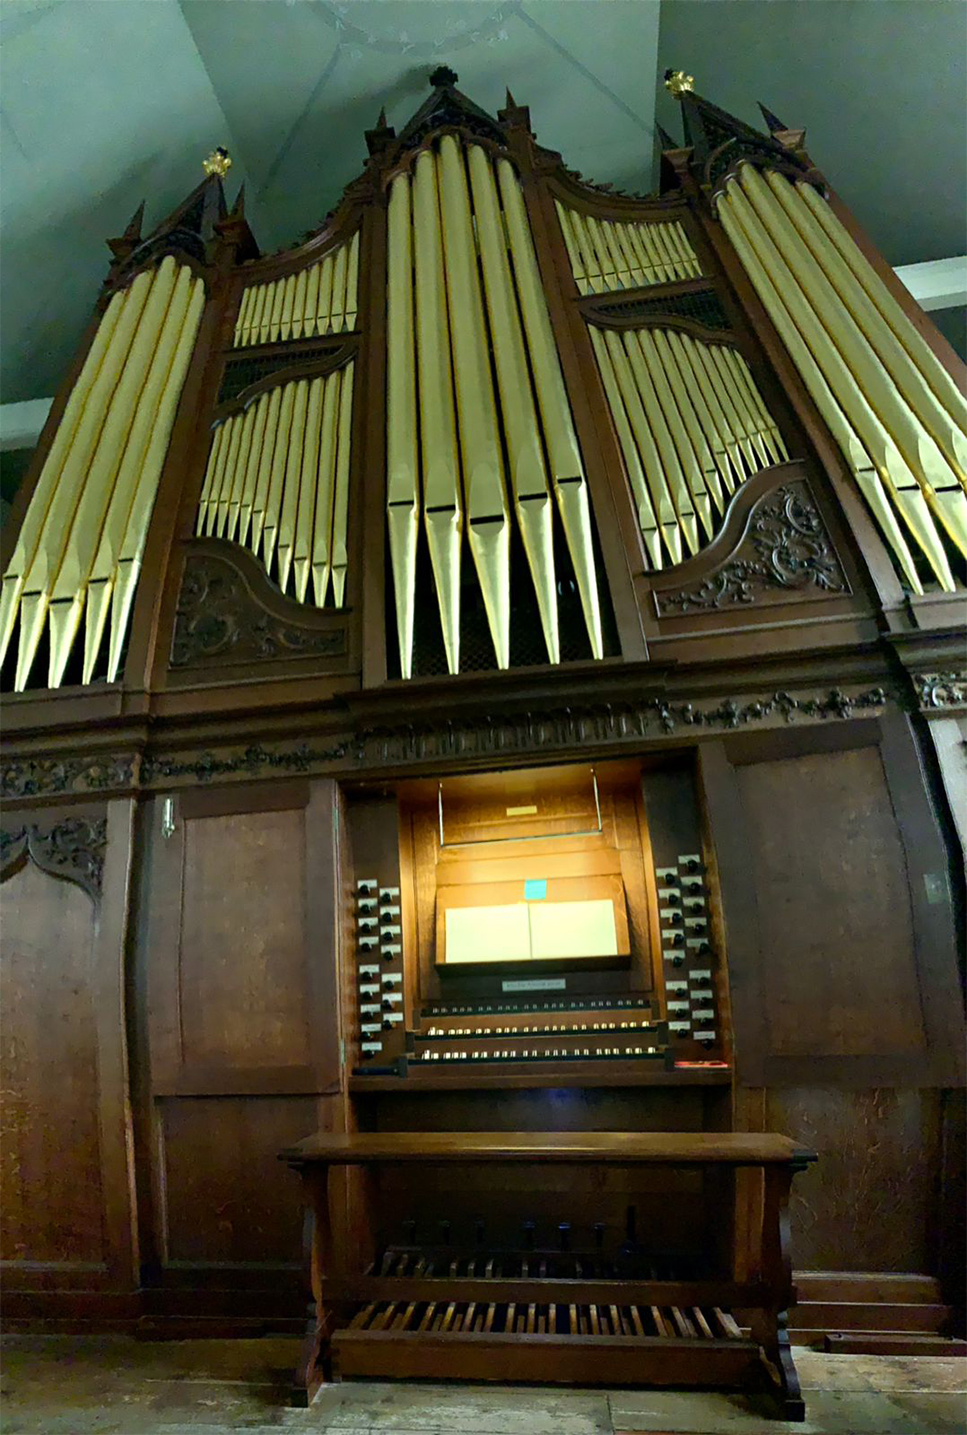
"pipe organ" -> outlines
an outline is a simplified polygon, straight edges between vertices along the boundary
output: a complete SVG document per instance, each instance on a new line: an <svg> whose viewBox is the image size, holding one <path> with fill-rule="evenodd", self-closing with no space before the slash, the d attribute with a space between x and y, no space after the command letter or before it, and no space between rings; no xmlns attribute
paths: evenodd
<svg viewBox="0 0 967 1435"><path fill-rule="evenodd" d="M657 193L625 195L586 183L537 140L524 105L487 114L440 68L425 102L398 131L379 117L363 168L325 222L292 249L263 255L217 150L198 189L146 234L141 209L116 239L104 288L2 539L2 982L19 1034L0 1054L14 1185L0 1221L7 1321L26 1328L77 1321L156 1334L302 1330L300 1194L278 1153L302 1174L316 1223L310 1251L315 1307L295 1383L300 1400L323 1378L368 1374L768 1385L786 1416L803 1414L789 1340L868 1345L884 1330L942 1339L963 1319L963 975L956 939L964 908L959 758L967 694L962 658L967 456L962 376L954 357L857 228L792 128L752 129L670 75L683 115L683 144L664 134Z"/></svg>

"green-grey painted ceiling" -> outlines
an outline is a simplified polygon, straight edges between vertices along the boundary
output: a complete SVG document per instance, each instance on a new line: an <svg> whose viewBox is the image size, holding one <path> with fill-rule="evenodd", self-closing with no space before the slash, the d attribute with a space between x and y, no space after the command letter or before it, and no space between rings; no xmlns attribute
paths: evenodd
<svg viewBox="0 0 967 1435"><path fill-rule="evenodd" d="M226 143L235 158L227 191L246 179L249 218L264 249L290 244L318 222L362 165L364 134L384 104L391 124L401 125L423 100L429 71L444 60L459 72L459 87L492 112L502 105L506 86L530 109L538 138L591 178L634 190L650 187L655 160L653 118L679 133L675 104L656 80L667 65L689 69L701 94L755 123L759 98L791 125L807 125L809 149L893 264L964 252L966 5L960 0L596 0L165 0L3 0L0 4L0 219L4 236L0 292L2 397L7 402L51 393L58 387L106 269L105 237L118 234L143 196L149 225L164 216L200 179L200 160L215 144Z"/></svg>

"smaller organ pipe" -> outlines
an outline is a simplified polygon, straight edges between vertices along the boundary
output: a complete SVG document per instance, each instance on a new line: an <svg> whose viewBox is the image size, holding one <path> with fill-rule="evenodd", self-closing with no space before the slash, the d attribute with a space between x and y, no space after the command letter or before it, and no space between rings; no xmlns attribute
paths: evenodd
<svg viewBox="0 0 967 1435"><path fill-rule="evenodd" d="M590 289L587 279L584 263L572 229L568 210L557 199L555 203L563 238L567 250L572 271L579 293L586 294Z"/></svg>
<svg viewBox="0 0 967 1435"><path fill-rule="evenodd" d="M605 339L600 330L591 325L589 331L625 462L626 471L636 503L638 519L650 565L654 569L662 568L661 547L661 534L648 492L644 472L625 408ZM672 518L673 526L677 535L677 521Z"/></svg>
<svg viewBox="0 0 967 1435"><path fill-rule="evenodd" d="M276 548L279 586L282 592L286 592L291 568L296 522L299 504L300 483L303 465L305 427L308 397L308 381L303 379L295 383L285 474L280 503Z"/></svg>
<svg viewBox="0 0 967 1435"><path fill-rule="evenodd" d="M340 608L344 605L346 577L348 565L348 520L354 364L350 362L343 371L339 397L337 459L334 486L332 543L331 552L333 596L335 605Z"/></svg>
<svg viewBox="0 0 967 1435"><path fill-rule="evenodd" d="M313 586L316 606L321 607L325 605L332 565L332 520L335 477L339 395L343 371L338 371L327 378L323 399L318 472L318 484L314 520L312 555Z"/></svg>
<svg viewBox="0 0 967 1435"><path fill-rule="evenodd" d="M251 313L251 318L244 341L247 346L262 342L264 313L268 294L268 285L258 285L255 290L255 297Z"/></svg>
<svg viewBox="0 0 967 1435"><path fill-rule="evenodd" d="M602 273L601 262L596 250L585 216L577 211L571 210L570 215L573 232L577 243L583 255L585 271L591 291L595 293L602 292L608 288Z"/></svg>
<svg viewBox="0 0 967 1435"><path fill-rule="evenodd" d="M317 499L319 478L319 450L323 395L326 380L320 377L312 380L309 386L305 421L301 470L292 564L295 594L299 602L305 602L311 563L315 508Z"/></svg>
<svg viewBox="0 0 967 1435"><path fill-rule="evenodd" d="M640 332L639 338L648 345L666 380L689 443L697 461L705 486L720 514L724 507L722 487L709 443L698 419L687 388L683 381L665 335L660 329L647 329Z"/></svg>
<svg viewBox="0 0 967 1435"><path fill-rule="evenodd" d="M240 418L240 436L228 502L224 537L230 541L234 541L239 527L244 483L250 457L255 418L255 405L250 405Z"/></svg>
<svg viewBox="0 0 967 1435"><path fill-rule="evenodd" d="M237 541L246 546L252 522L256 490L267 418L267 405L264 394L250 406L254 414L254 426L242 490Z"/></svg>
<svg viewBox="0 0 967 1435"><path fill-rule="evenodd" d="M262 545L262 561L267 573L271 574L274 554L277 541L283 489L288 465L288 453L296 386L290 383L281 389L281 399L275 443L266 498L264 520L261 537Z"/></svg>
<svg viewBox="0 0 967 1435"><path fill-rule="evenodd" d="M697 552L700 545L695 508L672 432L668 424L641 350L632 331L627 331L621 336L624 352L632 371L635 387L647 420L646 427L653 436L660 458L659 471L663 473L678 517L678 521L687 546L691 553ZM642 439L642 430L635 426L635 432L640 446ZM646 473L650 474L650 467L646 463ZM632 413L633 425L636 416Z"/></svg>
<svg viewBox="0 0 967 1435"><path fill-rule="evenodd" d="M642 226L630 223L624 226L626 236L631 250L635 257L644 277L644 281L646 285L660 282L660 276L649 249L645 246L640 233Z"/></svg>
<svg viewBox="0 0 967 1435"><path fill-rule="evenodd" d="M265 520L266 506L271 480L281 407L282 387L275 387L266 395L261 396L258 402L265 410L265 426L252 509L252 518L250 547L253 554L257 554L261 543Z"/></svg>
<svg viewBox="0 0 967 1435"><path fill-rule="evenodd" d="M712 536L714 530L710 496L707 490L699 457L695 452L667 376L648 331L640 331L631 335L642 357L675 447L681 469L691 496L694 510L708 538Z"/></svg>
<svg viewBox="0 0 967 1435"><path fill-rule="evenodd" d="M283 308L285 298L286 280L279 278L275 284L272 299L272 305L269 317L267 339L271 342L275 342L279 339Z"/></svg>
<svg viewBox="0 0 967 1435"><path fill-rule="evenodd" d="M308 270L304 304L303 309L303 333L305 337L309 337L316 333L321 265L317 263Z"/></svg>
<svg viewBox="0 0 967 1435"><path fill-rule="evenodd" d="M665 338L694 408L699 422L706 437L723 484L729 494L733 493L736 481L741 482L744 476L741 466L734 468L738 452L737 448L730 444L727 428L720 422L721 410L713 413L704 379L704 370L693 364L689 353L695 341L669 328L665 333Z"/></svg>
<svg viewBox="0 0 967 1435"><path fill-rule="evenodd" d="M320 265L316 320L316 333L321 334L328 332L332 302L333 282L333 257L331 253L322 260Z"/></svg>
<svg viewBox="0 0 967 1435"><path fill-rule="evenodd" d="M309 270L303 269L297 274L293 297L291 320L291 336L294 341L302 337L305 319L305 304Z"/></svg>
<svg viewBox="0 0 967 1435"><path fill-rule="evenodd" d="M236 347L241 345L244 341L243 337L249 326L250 317L255 298L255 291L253 286L249 286L242 291L241 299L234 332L233 343Z"/></svg>
<svg viewBox="0 0 967 1435"><path fill-rule="evenodd" d="M733 349L727 351L733 371L745 396L749 413L770 452L772 462L779 463L789 458L786 447L776 424L766 409L760 393L746 361L743 356Z"/></svg>
<svg viewBox="0 0 967 1435"><path fill-rule="evenodd" d="M638 261L636 253L630 242L627 232L627 226L619 222L615 222L611 226L613 241L622 253L624 267L631 287L640 287L646 283L645 274Z"/></svg>
<svg viewBox="0 0 967 1435"><path fill-rule="evenodd" d="M615 261L610 247L605 236L603 227L594 216L586 215L584 221L593 244L598 261L598 266L606 287L611 290L623 287L620 282Z"/></svg>
<svg viewBox="0 0 967 1435"><path fill-rule="evenodd" d="M228 520L230 501L236 477L238 454L242 436L243 416L237 413L233 418L224 474L217 501L214 532L214 536L221 538L225 536Z"/></svg>
<svg viewBox="0 0 967 1435"><path fill-rule="evenodd" d="M214 477L219 460L222 454L226 427L223 421L215 426L200 498L195 530L196 536L202 536L205 528Z"/></svg>
<svg viewBox="0 0 967 1435"><path fill-rule="evenodd" d="M333 332L340 332L344 326L347 267L347 246L341 245L335 254L333 272L332 299L330 317L330 325Z"/></svg>
<svg viewBox="0 0 967 1435"><path fill-rule="evenodd" d="M357 300L360 234L357 229L349 243L349 249L346 284L346 294L344 326L347 331L355 330L358 308Z"/></svg>

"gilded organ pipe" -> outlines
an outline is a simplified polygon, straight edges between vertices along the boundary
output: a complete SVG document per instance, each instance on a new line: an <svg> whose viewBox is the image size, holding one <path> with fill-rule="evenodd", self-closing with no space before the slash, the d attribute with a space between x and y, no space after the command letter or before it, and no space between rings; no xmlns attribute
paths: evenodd
<svg viewBox="0 0 967 1435"><path fill-rule="evenodd" d="M600 219L571 208L558 199L555 204L574 278L581 293L597 293L679 281L702 275L699 262L682 225L677 221L621 221Z"/></svg>
<svg viewBox="0 0 967 1435"><path fill-rule="evenodd" d="M357 300L359 252L359 230L352 237L314 264L284 278L246 286L241 297L233 335L233 347L295 340L333 332L351 331L355 326L358 309Z"/></svg>
<svg viewBox="0 0 967 1435"><path fill-rule="evenodd" d="M259 559L283 593L293 593L299 603L307 600L311 575L315 606L325 606L331 576L334 606L343 606L347 564L348 488L351 451L353 363L329 374L280 384L250 400L243 410L222 421L214 431L195 527L196 533L238 542Z"/></svg>
<svg viewBox="0 0 967 1435"><path fill-rule="evenodd" d="M412 666L419 503L419 494L411 202L410 178L402 174L392 181L388 206L387 315L387 517L401 674L405 678L412 676Z"/></svg>
<svg viewBox="0 0 967 1435"><path fill-rule="evenodd" d="M755 257L753 280L765 300L775 303L775 292L803 338L830 389L869 456L891 500L919 544L943 589L952 591L955 583L933 518L937 516L957 545L967 552L967 496L937 446L884 371L842 303L829 297L830 286L801 241L787 232L791 227L765 181L747 164L741 167L738 179L731 179L718 208L727 231L739 252L742 241ZM773 283L762 285L762 270ZM902 564L902 551L895 549Z"/></svg>
<svg viewBox="0 0 967 1435"><path fill-rule="evenodd" d="M728 494L760 468L784 461L788 453L742 356L724 344L706 344L679 330L654 326L619 332L590 325L590 334L637 510L643 539L652 570L663 567L662 547L672 565L701 548L700 522L707 542L721 523ZM740 389L744 399L739 413Z"/></svg>
<svg viewBox="0 0 967 1435"><path fill-rule="evenodd" d="M111 610L110 678L117 675L143 542L176 406L204 302L203 284L168 255L154 271L144 271L108 304L65 410L30 503L2 584L2 655L19 625L15 689L24 690L46 626L49 633L48 686L60 686L83 619L85 628L84 681L90 679Z"/></svg>

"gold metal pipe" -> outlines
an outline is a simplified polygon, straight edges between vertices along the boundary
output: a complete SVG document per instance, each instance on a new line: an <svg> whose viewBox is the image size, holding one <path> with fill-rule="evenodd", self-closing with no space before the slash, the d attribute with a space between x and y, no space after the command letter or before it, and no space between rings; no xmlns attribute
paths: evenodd
<svg viewBox="0 0 967 1435"><path fill-rule="evenodd" d="M441 137L437 161L444 260L456 394L468 540L500 670L509 667L510 627L510 517L504 481L501 447L465 165L460 148L452 134Z"/></svg>
<svg viewBox="0 0 967 1435"><path fill-rule="evenodd" d="M771 465L771 457L745 401L729 362L728 346L713 344L706 347L705 357L713 368L717 371L722 391L727 395L737 432L741 434L745 442L747 454L752 453L755 471Z"/></svg>
<svg viewBox="0 0 967 1435"><path fill-rule="evenodd" d="M643 499L650 496L650 520L655 519L662 540L673 565L682 560L682 529L650 419L646 413L628 354L618 333L610 329L598 334L592 327L592 335L599 357L603 354L608 360L631 433L632 444L640 461L643 479L640 487L629 468L629 474L639 507L639 519L644 533L646 524L642 519ZM662 568L660 549L656 553L646 534L646 543L655 568ZM687 502L687 512L694 527L694 512L689 498ZM607 371L602 362L602 372L607 383ZM613 413L618 414L617 405L612 401Z"/></svg>
<svg viewBox="0 0 967 1435"><path fill-rule="evenodd" d="M254 341L258 343L264 343L268 341L270 332L271 318L276 288L276 281L270 281L262 287L264 291L261 302L261 310L258 323L257 335L253 335Z"/></svg>
<svg viewBox="0 0 967 1435"><path fill-rule="evenodd" d="M646 480L608 348L602 332L591 324L589 330L603 384L623 455L630 486L636 503L638 519L651 569L662 569L661 545L661 535L646 484ZM677 523L672 512L674 529L677 535Z"/></svg>
<svg viewBox="0 0 967 1435"><path fill-rule="evenodd" d="M692 449L698 462L705 488L711 496L714 504L720 514L724 511L723 491L714 457L707 438L696 413L688 387L684 381L664 331L658 328L640 330L639 339L649 345L655 362L660 368L667 382Z"/></svg>
<svg viewBox="0 0 967 1435"><path fill-rule="evenodd" d="M492 163L483 147L472 144L467 151L481 261L516 515L535 592L549 661L559 663L560 655L551 502L539 426ZM562 224L567 215L561 206Z"/></svg>
<svg viewBox="0 0 967 1435"><path fill-rule="evenodd" d="M302 269L297 275L294 289L291 318L291 339L296 340L301 339L303 332L306 294L308 279L308 269Z"/></svg>
<svg viewBox="0 0 967 1435"><path fill-rule="evenodd" d="M205 303L205 287L202 279L193 277L187 312L159 402L122 542L113 584L107 678L109 682L115 681L118 674L147 536L149 524L179 402L193 352Z"/></svg>
<svg viewBox="0 0 967 1435"><path fill-rule="evenodd" d="M195 529L196 536L201 536L204 531L214 475L222 452L225 433L225 422L219 422L214 428L198 510Z"/></svg>
<svg viewBox="0 0 967 1435"><path fill-rule="evenodd" d="M710 389L714 392L723 412L732 441L737 445L749 476L755 473L762 467L762 461L748 433L746 424L733 402L731 386L727 383L720 366L714 357L714 351L719 345L708 343L701 343L696 346L695 357L706 373Z"/></svg>
<svg viewBox="0 0 967 1435"><path fill-rule="evenodd" d="M665 334L708 441L720 475L729 494L733 493L736 482L742 483L745 474L740 451L734 441L701 362L694 353L696 342L690 337L670 328Z"/></svg>
<svg viewBox="0 0 967 1435"><path fill-rule="evenodd" d="M644 277L643 282L647 285L659 282L662 276L658 272L653 258L642 237L642 225L629 222L625 227L629 243Z"/></svg>
<svg viewBox="0 0 967 1435"><path fill-rule="evenodd" d="M829 206L810 184L797 183L798 193L865 292L908 353L939 401L963 431L967 429L967 402L954 380L915 327Z"/></svg>
<svg viewBox="0 0 967 1435"><path fill-rule="evenodd" d="M627 273L630 286L639 287L646 283L645 274L638 261L637 255L629 238L626 225L616 221L611 227L613 243L621 250L624 266Z"/></svg>
<svg viewBox="0 0 967 1435"><path fill-rule="evenodd" d="M255 291L250 321L244 337L244 345L252 345L261 341L262 329L268 286L263 284L255 287Z"/></svg>
<svg viewBox="0 0 967 1435"><path fill-rule="evenodd" d="M387 270L387 514L401 676L411 677L414 622L419 490L416 414L416 359L414 333L413 252L410 183L409 175L399 175L391 182L388 209Z"/></svg>
<svg viewBox="0 0 967 1435"><path fill-rule="evenodd" d="M774 448L767 430L769 425L762 422L747 384L735 350L730 346L718 346L717 358L727 369L732 381L732 390L736 403L746 424L751 439L763 457L764 466L770 466L779 461L778 450Z"/></svg>
<svg viewBox="0 0 967 1435"><path fill-rule="evenodd" d="M678 525L690 553L696 553L700 546L697 519L691 491L686 479L681 459L635 333L626 330L621 337L621 344L608 342L617 377L625 392L619 349L630 366L639 403L638 409L631 401L626 404L654 499L658 480L652 480L652 473L662 474L678 518ZM673 540L670 530L671 518L666 506L658 503L658 514L664 537L675 562L680 561L681 552L678 540ZM646 434L650 436L661 460L656 466L652 453L642 445L647 443ZM674 558L672 542L680 555Z"/></svg>
<svg viewBox="0 0 967 1435"><path fill-rule="evenodd" d="M312 561L314 600L317 608L325 605L332 564L332 527L335 474L337 458L339 397L344 371L338 370L327 378L323 398L322 419L320 439L317 494L315 507Z"/></svg>
<svg viewBox="0 0 967 1435"><path fill-rule="evenodd" d="M345 319L345 330L350 331L355 330L358 310L358 277L360 233L357 229L349 243L349 251L346 284Z"/></svg>
<svg viewBox="0 0 967 1435"><path fill-rule="evenodd" d="M233 338L233 348L241 345L243 341L243 336L248 326L249 318L254 300L254 287L248 286L242 292Z"/></svg>
<svg viewBox="0 0 967 1435"><path fill-rule="evenodd" d="M828 335L850 369L872 409L900 451L909 470L931 490L947 490L952 470L937 444L907 403L831 284L766 183L753 167L745 163L739 170L739 181L749 204L766 231L778 241L784 261Z"/></svg>
<svg viewBox="0 0 967 1435"><path fill-rule="evenodd" d="M617 274L615 262L601 225L594 216L586 215L583 220L591 238L598 260L599 269L606 288L612 291L623 287Z"/></svg>
<svg viewBox="0 0 967 1435"><path fill-rule="evenodd" d="M644 249L648 255L655 271L657 282L666 282L674 280L676 276L674 269L671 265L667 264L663 255L656 242L654 235L655 224L643 223L637 226L637 231Z"/></svg>
<svg viewBox="0 0 967 1435"><path fill-rule="evenodd" d="M531 361L555 494L573 564L593 656L600 657L604 653L591 531L590 508L584 474L558 354L517 175L508 160L498 160L498 177L524 326Z"/></svg>
<svg viewBox="0 0 967 1435"><path fill-rule="evenodd" d="M415 251L417 342L425 514L428 540L449 671L459 672L460 614L460 552L463 524L454 412L450 344L448 330L436 160L430 151L422 151L416 162L413 184L413 208Z"/></svg>
<svg viewBox="0 0 967 1435"><path fill-rule="evenodd" d="M598 231L608 253L615 277L615 287L620 288L629 287L630 283L629 267L617 242L614 227L609 221L596 221Z"/></svg>
<svg viewBox="0 0 967 1435"><path fill-rule="evenodd" d="M667 227L664 223L660 222L651 226L650 234L654 241L655 247L671 276L676 279L686 278L686 270L676 254L672 249L667 236Z"/></svg>
<svg viewBox="0 0 967 1435"><path fill-rule="evenodd" d="M958 430L950 415L836 249L798 191L784 176L768 174L768 184L782 209L845 306L914 414L930 435L962 484L967 480L967 433ZM965 404L964 415L967 428L967 408Z"/></svg>
<svg viewBox="0 0 967 1435"><path fill-rule="evenodd" d="M151 359L131 414L129 430L90 563L85 559L87 586L83 601L85 616L85 645L82 682L90 682L102 640L124 540L136 499L159 410L190 306L192 276L188 265L180 265L167 303L164 298L166 287L158 274L140 323L136 344L145 343ZM58 656L58 644L51 641L51 668L49 686L60 686L76 631L62 634L63 645ZM149 310L156 301L166 307L160 332L156 331ZM88 487L96 476L93 464L88 476ZM120 383L114 401L121 399Z"/></svg>
<svg viewBox="0 0 967 1435"><path fill-rule="evenodd" d="M321 266L318 262L307 271L307 282L303 316L303 337L310 337L316 332Z"/></svg>
<svg viewBox="0 0 967 1435"><path fill-rule="evenodd" d="M237 482L238 468L238 456L241 443L243 424L243 415L239 413L233 416L225 470L221 487L217 501L214 536L221 538L226 536L231 498Z"/></svg>
<svg viewBox="0 0 967 1435"><path fill-rule="evenodd" d="M77 380L69 397L20 529L0 590L0 662L4 659L16 623L25 576L34 557L64 462L72 446L86 403L109 349L126 295L118 292L112 298L100 321Z"/></svg>
<svg viewBox="0 0 967 1435"><path fill-rule="evenodd" d="M285 298L286 280L280 279L275 282L269 321L268 339L271 343L279 340L284 302Z"/></svg>
<svg viewBox="0 0 967 1435"><path fill-rule="evenodd" d="M308 397L308 381L304 379L296 381L292 413L285 477L279 515L277 547L278 580L281 591L285 594L290 576L304 452L304 436Z"/></svg>
<svg viewBox="0 0 967 1435"><path fill-rule="evenodd" d="M267 411L266 395L261 395L251 406L254 416L254 426L244 478L241 496L237 540L240 545L247 546L252 520L256 489L266 425Z"/></svg>
<svg viewBox="0 0 967 1435"><path fill-rule="evenodd" d="M296 276L290 275L284 280L282 306L280 320L279 338L284 341L291 338L293 309L295 293Z"/></svg>
<svg viewBox="0 0 967 1435"><path fill-rule="evenodd" d="M351 447L354 364L350 362L343 372L339 401L337 456L334 489L331 557L334 606L341 608L344 604L348 557L348 512Z"/></svg>
<svg viewBox="0 0 967 1435"><path fill-rule="evenodd" d="M348 260L348 248L347 244L342 244L336 252L334 261L331 311L330 315L332 332L340 332L344 329L345 315L345 297Z"/></svg>
<svg viewBox="0 0 967 1435"><path fill-rule="evenodd" d="M590 286L587 279L583 260L571 227L568 212L559 200L555 200L555 204L563 239L567 250L572 272L577 287L582 296L590 291ZM476 145L473 149L480 149Z"/></svg>
<svg viewBox="0 0 967 1435"><path fill-rule="evenodd" d="M832 434L841 447L859 487L869 503L914 592L923 593L916 568L894 513L894 503L927 553L919 532L913 529L911 517L916 518L919 529L934 528L928 513L925 519L900 505L888 468L896 453L841 359L829 349L826 336L799 291L786 274L781 258L759 225L737 182L730 181L717 209L721 222ZM942 567L947 565L937 534L926 533L927 546L940 549Z"/></svg>
<svg viewBox="0 0 967 1435"><path fill-rule="evenodd" d="M240 438L228 501L227 515L224 536L228 541L235 541L240 521L242 498L246 476L248 471L255 420L255 406L250 404L241 417Z"/></svg>
<svg viewBox="0 0 967 1435"><path fill-rule="evenodd" d="M684 277L695 277L695 256L679 222L673 221L664 225L664 232L669 249L673 253L683 269Z"/></svg>
<svg viewBox="0 0 967 1435"><path fill-rule="evenodd" d="M67 453L47 510L31 563L25 574L20 604L20 626L15 691L24 690L43 632L52 588L71 534L75 513L88 478L89 467L110 408L112 397L123 372L155 274L144 271L132 282L106 354L90 392L72 444Z"/></svg>
<svg viewBox="0 0 967 1435"><path fill-rule="evenodd" d="M333 275L334 260L331 252L320 263L317 309L316 332L321 335L329 331L332 305Z"/></svg>
<svg viewBox="0 0 967 1435"><path fill-rule="evenodd" d="M714 533L710 496L706 486L700 457L694 450L689 434L677 405L675 397L649 331L630 331L630 337L635 341L643 359L673 440L697 516L709 539Z"/></svg>
<svg viewBox="0 0 967 1435"><path fill-rule="evenodd" d="M299 602L305 602L311 564L314 528L314 519L319 483L319 455L322 408L325 378L319 377L312 380L309 386L302 452L302 467L294 539L292 565L295 595Z"/></svg>
<svg viewBox="0 0 967 1435"><path fill-rule="evenodd" d="M282 388L278 386L259 399L260 405L264 405L266 413L265 428L259 462L255 493L252 508L252 520L249 546L253 555L257 555L260 547L265 520L266 503L271 482L281 406Z"/></svg>
<svg viewBox="0 0 967 1435"><path fill-rule="evenodd" d="M603 276L601 260L598 254L584 215L575 210L570 210L570 217L573 233L583 258L586 276L592 293L603 292L609 287Z"/></svg>
<svg viewBox="0 0 967 1435"><path fill-rule="evenodd" d="M774 462L779 463L789 460L788 450L776 423L767 407L746 360L737 350L730 350L732 366L743 386L746 393L751 412L756 419L767 443L773 451Z"/></svg>
<svg viewBox="0 0 967 1435"><path fill-rule="evenodd" d="M288 464L288 455L296 384L291 382L282 387L279 415L269 483L266 495L264 518L261 536L262 544L262 561L267 573L271 576L273 559L278 536L279 519Z"/></svg>

